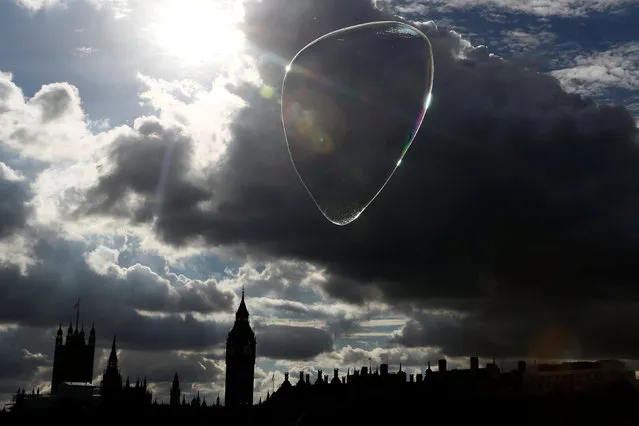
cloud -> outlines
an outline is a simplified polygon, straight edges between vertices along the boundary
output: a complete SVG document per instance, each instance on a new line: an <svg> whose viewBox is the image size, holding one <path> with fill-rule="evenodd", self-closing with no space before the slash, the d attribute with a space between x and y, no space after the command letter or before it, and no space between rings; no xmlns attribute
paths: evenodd
<svg viewBox="0 0 639 426"><path fill-rule="evenodd" d="M311 327L283 326L275 326L271 325L264 327L256 327L256 335L259 335L258 355L270 358L297 360L310 359L324 352L330 352L333 348L333 340L331 335L325 330Z"/></svg>
<svg viewBox="0 0 639 426"><path fill-rule="evenodd" d="M557 35L549 31L539 30L534 32L530 32L523 30L513 30L509 31L502 31L503 41L502 41L506 48L517 53L525 52L529 53L539 49L541 47L539 46L550 45L556 40Z"/></svg>
<svg viewBox="0 0 639 426"><path fill-rule="evenodd" d="M131 10L129 6L129 0L84 0L88 3L98 9L108 8L114 12L114 17L119 18L126 18L129 14ZM68 7L68 0L15 0L16 4L32 12L37 12L41 10L47 10L56 7Z"/></svg>
<svg viewBox="0 0 639 426"><path fill-rule="evenodd" d="M18 230L25 226L31 210L28 204L32 196L29 185L21 175L4 163L0 161L0 197L3 201L0 210L0 239L8 237Z"/></svg>
<svg viewBox="0 0 639 426"><path fill-rule="evenodd" d="M121 267L113 262L116 254L101 247L91 250L81 243L72 243L53 236L47 237L43 230L32 249L31 257L38 260L22 274L17 266L4 268L0 272L0 288L4 295L0 317L0 322L15 323L32 326L49 327L60 322L73 319L71 308L76 298L80 297L82 301L82 321L87 326L95 322L101 338L108 342L113 334L118 333L120 343L126 348L142 348L153 350L208 348L222 341L228 325L201 318L197 315L230 311L233 298L229 293L220 291L215 280L203 281L191 280L169 273L159 274L140 264L135 264L129 267ZM100 252L107 252L103 257L100 273L95 270ZM69 312L69 318L60 317L65 312Z"/></svg>
<svg viewBox="0 0 639 426"><path fill-rule="evenodd" d="M53 342L53 335L34 328L11 326L3 326L0 330L0 401L3 401L2 394L15 393L18 387L26 388L30 391L34 387L39 386L39 381L45 378L52 365L51 351L48 345Z"/></svg>
<svg viewBox="0 0 639 426"><path fill-rule="evenodd" d="M632 0L594 0L586 2L579 0L558 0L550 2L532 2L525 0L454 0L450 1L436 0L428 2L428 6L414 0L377 0L377 4L391 3L394 7L400 6L402 12L407 13L425 12L434 9L439 11L466 10L473 8L485 8L491 11L498 11L502 10L523 13L545 17L551 16L572 17L582 17L594 12L616 11L632 4Z"/></svg>
<svg viewBox="0 0 639 426"><path fill-rule="evenodd" d="M0 73L0 86L0 140L11 150L33 159L50 162L77 157L79 153L91 153L96 148L84 122L85 118L77 88L67 83L56 83L44 85L30 98L25 98L22 91L13 83L11 73Z"/></svg>
<svg viewBox="0 0 639 426"><path fill-rule="evenodd" d="M623 303L617 301L585 300L580 299L573 304L559 301L533 301L528 303L514 298L510 303L506 300L476 309L473 313L462 316L456 313L443 313L423 312L416 315L392 340L408 347L422 347L426 345L442 349L449 357L463 357L473 353L468 348L477 348L474 354L488 358L495 355L513 359L522 358L544 360L609 358L636 359L639 349L633 337L638 331L635 325L638 320L636 300Z"/></svg>
<svg viewBox="0 0 639 426"><path fill-rule="evenodd" d="M205 189L187 179L186 175L189 170L192 141L177 128L165 128L158 118L138 118L134 125L134 132L120 136L112 143L110 156L113 170L107 172L99 178L99 183L87 196L88 213L98 210L118 216L133 217L136 222L147 222L154 216L167 212L170 217L175 218L180 214L180 207L197 208L197 204L208 200L210 196ZM142 202L131 204L130 195L137 195Z"/></svg>
<svg viewBox="0 0 639 426"><path fill-rule="evenodd" d="M485 47L474 47L457 33L441 30L430 23L421 25L431 40L435 54L435 82L433 103L404 163L380 197L356 223L343 229L328 224L315 210L294 173L284 145L278 104L259 95L259 87L247 86L238 91L248 106L237 112L232 129L233 138L218 166L209 172L210 198L205 205L196 198L172 211L140 216L138 207L130 217L152 221L157 231L168 243L181 244L198 237L218 246L244 245L249 252L259 255L308 261L326 267L324 290L334 296L355 302L382 300L394 303L442 308L500 319L492 304L530 304L525 312L548 312L548 316L560 322L567 300L577 304L597 297L625 301L635 298L633 282L638 272L632 260L639 244L636 225L639 153L635 145L637 131L634 119L623 107L598 105L588 99L564 91L555 79L491 55ZM279 87L283 65L305 44L328 31L361 22L386 18L366 2L352 2L338 14L330 14L330 3L304 2L287 15L277 12L285 6L275 1L247 5L246 18L247 37L256 50L278 60L262 60L259 71L264 85ZM119 168L114 168L113 180L132 189L138 198L133 205L146 206L156 197L138 185ZM141 157L153 158L153 145L140 145ZM179 187L182 175L175 173L166 184ZM528 319L539 329L539 319L531 315ZM106 186L100 183L92 190L105 192ZM513 343L521 354L526 350L522 344ZM374 126L369 140L375 141Z"/></svg>
<svg viewBox="0 0 639 426"><path fill-rule="evenodd" d="M551 74L561 82L563 87L572 92L591 96L600 94L606 89L615 88L635 91L639 89L639 43L627 43L602 52L583 53L575 57L568 66L552 71Z"/></svg>
<svg viewBox="0 0 639 426"><path fill-rule="evenodd" d="M170 383L177 371L180 381L181 387L186 390L193 384L201 383L208 384L215 384L219 389L224 387L224 366L222 360L214 360L197 353L171 352L152 352L122 351L119 355L119 361L124 379L129 376L132 381L146 378L149 383Z"/></svg>
<svg viewBox="0 0 639 426"><path fill-rule="evenodd" d="M18 5L33 11L36 11L46 7L50 7L64 3L59 0L15 0Z"/></svg>

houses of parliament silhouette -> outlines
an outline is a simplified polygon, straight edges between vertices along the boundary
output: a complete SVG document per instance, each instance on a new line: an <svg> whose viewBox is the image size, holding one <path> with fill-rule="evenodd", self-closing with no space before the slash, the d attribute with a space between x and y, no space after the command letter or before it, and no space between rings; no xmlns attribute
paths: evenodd
<svg viewBox="0 0 639 426"><path fill-rule="evenodd" d="M174 373L168 405L156 403L145 378L132 384L128 377L123 381L118 362L116 335L113 337L110 354L99 387L92 384L97 331L93 325L87 339L83 327L79 327L79 301L77 307L75 327L70 324L65 337L61 324L56 334L50 395L41 395L39 391L18 390L10 411L19 412L49 409L92 409L112 411L141 409L165 415L162 409L201 415L213 412L221 419L240 410L254 414L258 410L260 419L267 424L309 424L308 419L319 422L324 408L329 407L347 418L355 407L400 404L420 404L424 399L446 401L452 399L479 406L505 400L510 404L542 398L599 392L613 388L638 400L635 372L627 369L624 363L614 360L527 365L525 361L519 361L516 369L503 373L494 361L480 368L478 357L470 357L470 369L448 369L446 359L439 360L434 371L429 364L423 373L409 374L399 366L399 371L390 373L388 364L380 364L374 371L371 365L347 371L346 375L340 376L338 368L334 369L332 378L319 370L313 383L310 375L299 371L299 378L294 385L286 372L282 384L268 392L265 400L254 405L254 377L257 341L249 322L249 314L243 289L241 300L226 342L226 369L224 403L218 398L210 405L197 393L189 402L181 391L178 373ZM348 422L362 422L364 413Z"/></svg>
<svg viewBox="0 0 639 426"><path fill-rule="evenodd" d="M152 404L153 397L145 378L132 385L128 376L124 382L121 374L117 352L116 336L113 337L110 354L99 387L93 386L96 339L96 330L93 324L87 340L84 328L79 326L80 312L80 301L75 305L76 311L75 329L70 322L65 338L61 323L56 334L50 396L56 397L55 400L68 402L73 400L94 406L115 407L144 407ZM244 290L242 290L241 300L235 315L235 322L227 337L226 348L225 407L234 407L252 405L254 396L254 374L256 355L256 336L249 323L249 313L246 305ZM32 405L36 407L49 405L54 399L47 399L34 390L29 394L23 389L19 389L15 397L16 407ZM206 404L198 395L188 404L180 391L178 373L176 372L173 379L170 395L170 406L190 406ZM215 406L220 407L221 403L218 395Z"/></svg>

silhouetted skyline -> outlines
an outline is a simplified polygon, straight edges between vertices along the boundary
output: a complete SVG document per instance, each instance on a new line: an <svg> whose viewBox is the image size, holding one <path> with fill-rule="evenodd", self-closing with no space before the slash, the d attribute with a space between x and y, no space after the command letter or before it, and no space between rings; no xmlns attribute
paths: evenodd
<svg viewBox="0 0 639 426"><path fill-rule="evenodd" d="M407 373L400 362L398 372L390 371L387 362L374 367L369 357L368 365L340 371L340 367L334 368L331 375L318 368L316 378L311 381L311 374L303 370L299 372L299 378L294 384L289 371L284 373L284 380L276 385L274 374L272 378L272 388L256 401L254 380L257 339L249 320L250 315L243 291L226 344L224 392L210 405L197 389L183 394L178 372L174 372L168 405L173 408L226 408L233 410L264 404L284 410L325 399L338 400L351 393L389 394L406 391L411 398L425 392L454 396L474 394L492 398L533 397L561 397L592 392L605 392L621 383L626 385L639 395L639 385L634 372L619 360L610 360L528 364L523 360L518 361L514 370L503 370L494 359L481 367L479 357L470 357L468 369L449 369L446 358L439 359L433 370L429 360L426 368L415 373ZM49 391L18 389L14 395L9 411L36 412L44 410L97 409L109 411L142 410L158 405L158 400L147 383L146 377L132 382L128 374L124 380L119 364L117 338L113 338L106 368L99 374L100 380L94 384L94 361L96 330L93 326L86 341L84 329L79 326L79 301L76 305L76 326L70 324L65 338L61 325L56 334L54 353L54 364Z"/></svg>
<svg viewBox="0 0 639 426"><path fill-rule="evenodd" d="M441 415L449 421L489 419L493 421L514 421L504 411L487 413L480 408L489 405L508 405L519 417L515 424L547 423L558 415L565 416L569 424L582 424L593 421L593 415L604 415L606 424L614 425L639 419L633 407L639 400L639 386L634 373L621 362L614 360L529 365L521 360L513 371L502 371L494 360L481 367L478 357L470 357L468 369L449 369L447 359L439 359L434 370L429 362L423 373L407 374L400 364L398 372L391 372L385 363L373 368L372 364L344 372L335 367L331 375L319 370L313 382L310 374L300 371L298 380L294 380L288 372L284 373L284 381L276 386L273 378L273 390L267 392L266 398L253 402L256 337L249 324L249 313L243 292L236 314L236 319L227 339L225 395L209 402L197 392L188 399L182 391L178 372L174 373L168 404L154 398L145 378L134 383L127 377L124 383L118 363L118 352L114 336L108 363L99 385L67 380L91 373L86 366L92 366L96 330L92 328L88 342L84 340L83 330L70 326L64 343L62 329L58 330L55 345L54 369L50 396L37 389L30 392L19 388L8 410L2 409L0 420L9 424L16 424L34 416L46 416L50 419L91 416L105 420L125 414L143 416L148 421L161 418L199 423L232 424L263 424L294 425L323 424L331 417L336 424L379 421L378 415L388 416L398 404L419 404L421 400L439 404L457 403L472 411L445 412ZM588 416L583 411L594 400L606 410L591 410ZM396 421L406 422L411 417L403 410L393 416ZM374 407L374 416L368 407ZM531 405L536 409L527 411Z"/></svg>

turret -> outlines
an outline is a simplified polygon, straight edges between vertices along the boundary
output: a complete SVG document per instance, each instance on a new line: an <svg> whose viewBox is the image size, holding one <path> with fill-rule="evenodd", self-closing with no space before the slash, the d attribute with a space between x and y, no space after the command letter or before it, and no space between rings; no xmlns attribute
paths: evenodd
<svg viewBox="0 0 639 426"><path fill-rule="evenodd" d="M73 329L71 321L69 324L69 327L67 331L66 342L68 344L72 338L73 336Z"/></svg>
<svg viewBox="0 0 639 426"><path fill-rule="evenodd" d="M334 376L331 382L332 385L336 385L341 384L341 381L338 374L339 374L339 371L336 367L334 370Z"/></svg>
<svg viewBox="0 0 639 426"><path fill-rule="evenodd" d="M93 323L90 331L88 345L94 348L95 348L96 340L96 333L95 328Z"/></svg>
<svg viewBox="0 0 639 426"><path fill-rule="evenodd" d="M176 372L173 379L172 386L170 392L170 406L175 407L179 405L180 401L180 397L181 391L179 382L178 373Z"/></svg>
<svg viewBox="0 0 639 426"><path fill-rule="evenodd" d="M107 363L107 367L104 372L101 387L102 398L108 400L108 403L115 403L117 400L119 395L122 390L122 378L119 370L116 343L116 338L114 335L111 350Z"/></svg>
<svg viewBox="0 0 639 426"><path fill-rule="evenodd" d="M59 328L56 335L56 341L55 346L56 344L56 351L57 349L57 348L62 346L63 344L63 332L60 324Z"/></svg>
<svg viewBox="0 0 639 426"><path fill-rule="evenodd" d="M108 369L119 370L118 367L118 363L116 347L116 336L114 335L112 343L112 346L108 361L107 368ZM128 383L128 379L127 377L127 381Z"/></svg>
<svg viewBox="0 0 639 426"><path fill-rule="evenodd" d="M242 289L242 293L241 300L240 304L236 312L236 320L247 321L248 321L249 317L249 313L245 303L244 294L244 289Z"/></svg>

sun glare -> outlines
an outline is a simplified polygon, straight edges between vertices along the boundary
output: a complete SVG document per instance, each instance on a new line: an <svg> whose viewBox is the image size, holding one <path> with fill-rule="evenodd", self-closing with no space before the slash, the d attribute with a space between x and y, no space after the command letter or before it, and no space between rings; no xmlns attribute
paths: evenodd
<svg viewBox="0 0 639 426"><path fill-rule="evenodd" d="M180 65L187 66L223 62L236 56L242 50L244 43L244 37L237 25L243 21L243 9L240 2L235 0L165 0L157 2L151 21L150 31L155 43L169 55L174 57L180 61Z"/></svg>

